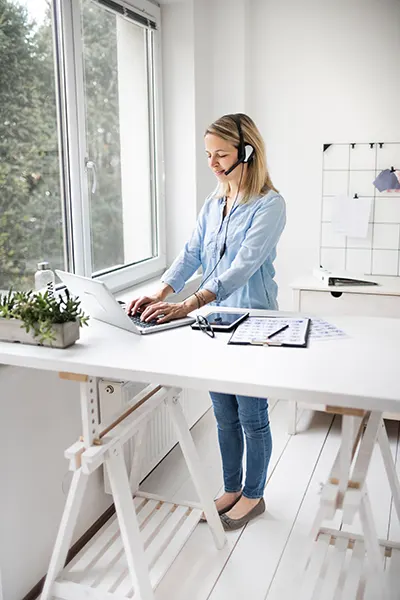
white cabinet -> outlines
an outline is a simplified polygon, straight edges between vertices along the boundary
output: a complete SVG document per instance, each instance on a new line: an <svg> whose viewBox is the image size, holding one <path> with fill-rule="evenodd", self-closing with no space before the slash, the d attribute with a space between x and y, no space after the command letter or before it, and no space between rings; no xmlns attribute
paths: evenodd
<svg viewBox="0 0 400 600"><path fill-rule="evenodd" d="M366 293L345 292L326 290L319 290L299 289L294 309L305 314L316 315L358 315L374 317L380 317L384 316L393 318L400 317L400 295L389 295Z"/></svg>
<svg viewBox="0 0 400 600"><path fill-rule="evenodd" d="M293 292L293 310L308 316L321 316L325 317L343 315L351 315L377 317L400 318L400 277L367 277L363 278L378 282L379 286L327 286L311 275L297 279L291 285ZM296 428L297 404L293 403L290 417L289 432L295 434ZM400 419L400 415L386 414L386 418ZM324 406L320 405L319 409L324 411Z"/></svg>

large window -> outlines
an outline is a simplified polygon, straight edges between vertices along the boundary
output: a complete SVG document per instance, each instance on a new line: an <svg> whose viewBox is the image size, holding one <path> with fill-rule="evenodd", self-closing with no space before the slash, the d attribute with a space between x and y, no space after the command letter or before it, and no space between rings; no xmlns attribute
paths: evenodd
<svg viewBox="0 0 400 600"><path fill-rule="evenodd" d="M158 8L144 0L135 1L136 6L143 4L143 10L131 7L128 2L104 0L0 0L0 226L0 289L32 287L37 261L48 260L53 268L61 268L88 276L99 276L116 290L160 272L165 266L163 231L163 220L160 165L162 161L159 131L161 127L158 92Z"/></svg>
<svg viewBox="0 0 400 600"><path fill-rule="evenodd" d="M82 19L84 70L84 83L87 147L87 165L91 171L89 176L90 226L92 257L92 267L94 272L148 259L155 255L156 245L152 222L153 208L153 199L151 163L151 114L150 95L152 82L151 39L152 31L110 12L88 0L82 0Z"/></svg>

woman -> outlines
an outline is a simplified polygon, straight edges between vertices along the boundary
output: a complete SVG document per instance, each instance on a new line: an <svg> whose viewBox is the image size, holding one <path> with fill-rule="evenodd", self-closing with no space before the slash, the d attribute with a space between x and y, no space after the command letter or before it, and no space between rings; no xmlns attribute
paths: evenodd
<svg viewBox="0 0 400 600"><path fill-rule="evenodd" d="M143 296L132 301L127 309L131 314L142 311L141 320L158 319L163 322L182 317L206 304L239 308L277 309L277 286L274 280L273 262L276 256L276 246L285 224L285 203L272 184L267 168L263 140L253 121L244 114L222 116L205 131L205 146L209 164L218 179L218 189L208 197L199 215L195 229L190 240L162 278L163 285L154 296ZM218 437L222 459L225 493L215 501L225 529L237 529L266 510L263 495L272 446L268 414L268 403L266 399L210 392L218 428ZM182 302L168 303L164 300L172 293L181 291L187 281L201 265L203 272L203 280L197 292ZM246 440L246 471L245 484L242 490L244 436Z"/></svg>

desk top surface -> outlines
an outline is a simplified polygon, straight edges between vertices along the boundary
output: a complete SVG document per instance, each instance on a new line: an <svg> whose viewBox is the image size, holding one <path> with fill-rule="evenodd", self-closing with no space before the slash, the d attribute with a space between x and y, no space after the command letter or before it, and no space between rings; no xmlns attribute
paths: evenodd
<svg viewBox="0 0 400 600"><path fill-rule="evenodd" d="M400 319L352 317L326 318L341 328L351 337L343 339L310 342L308 349L227 345L230 333L217 333L214 339L201 332L182 327L145 336L140 336L91 319L89 327L81 330L81 339L70 348L63 350L42 347L0 342L0 363L38 369L79 373L93 376L247 395L373 409L400 413ZM277 314L270 311L251 311L251 314Z"/></svg>

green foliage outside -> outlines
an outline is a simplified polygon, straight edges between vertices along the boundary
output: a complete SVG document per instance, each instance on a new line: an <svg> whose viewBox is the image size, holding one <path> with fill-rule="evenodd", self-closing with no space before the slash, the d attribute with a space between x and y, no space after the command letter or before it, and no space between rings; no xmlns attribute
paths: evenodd
<svg viewBox="0 0 400 600"><path fill-rule="evenodd" d="M59 150L57 124L53 46L49 7L48 18L39 26L31 19L25 7L12 0L0 0L0 289L30 289L33 285L33 276L38 261L48 260L53 268L66 268L64 257L63 212L61 197ZM92 4L89 0L82 0L82 19L84 34L86 112L89 157L97 164L97 193L91 196L90 204L92 241L93 271L123 263L122 205L120 183L117 61L115 17Z"/></svg>

